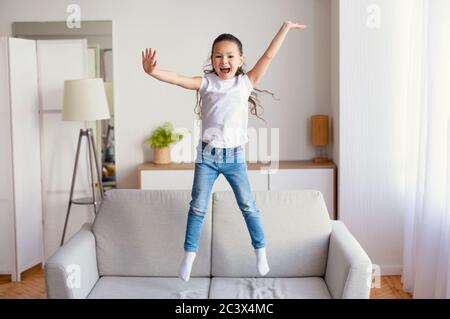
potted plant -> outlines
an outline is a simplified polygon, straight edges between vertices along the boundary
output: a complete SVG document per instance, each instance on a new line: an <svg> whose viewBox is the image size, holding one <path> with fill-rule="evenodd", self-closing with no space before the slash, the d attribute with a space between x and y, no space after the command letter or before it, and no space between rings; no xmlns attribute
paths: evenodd
<svg viewBox="0 0 450 319"><path fill-rule="evenodd" d="M166 164L170 163L170 144L178 142L183 138L183 134L175 132L171 123L167 122L161 126L155 129L151 135L145 140L154 151L154 160L153 160L155 164Z"/></svg>

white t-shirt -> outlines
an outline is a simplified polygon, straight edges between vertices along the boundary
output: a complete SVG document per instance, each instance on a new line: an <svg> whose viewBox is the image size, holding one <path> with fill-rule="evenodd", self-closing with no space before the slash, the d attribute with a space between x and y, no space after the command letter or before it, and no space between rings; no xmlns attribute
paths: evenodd
<svg viewBox="0 0 450 319"><path fill-rule="evenodd" d="M199 92L202 99L201 115L202 125L202 140L214 147L221 148L227 148L236 147L247 143L248 139L247 133L248 117L248 100L253 88L248 76L242 74L231 79L223 80L214 73L204 75L202 79L201 86Z"/></svg>

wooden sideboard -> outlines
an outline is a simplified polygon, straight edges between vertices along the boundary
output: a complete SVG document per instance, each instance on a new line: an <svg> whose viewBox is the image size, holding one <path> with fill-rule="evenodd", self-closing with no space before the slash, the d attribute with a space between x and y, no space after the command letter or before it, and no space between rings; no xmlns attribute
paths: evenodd
<svg viewBox="0 0 450 319"><path fill-rule="evenodd" d="M266 190L316 189L322 192L331 219L337 219L338 215L337 210L337 167L333 162L317 164L306 160L299 160L297 161L282 161L274 163L248 163L248 173L253 191ZM155 164L150 162L146 162L138 166L139 176L139 187L142 189L175 189L184 190L192 188L194 172L194 163L185 163ZM223 175L220 175L214 184L213 191L223 191L232 190Z"/></svg>

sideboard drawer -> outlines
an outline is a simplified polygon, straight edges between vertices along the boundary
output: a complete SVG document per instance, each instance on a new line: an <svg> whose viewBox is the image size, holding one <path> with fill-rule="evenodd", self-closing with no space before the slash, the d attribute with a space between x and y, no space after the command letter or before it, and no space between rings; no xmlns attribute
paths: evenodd
<svg viewBox="0 0 450 319"><path fill-rule="evenodd" d="M186 190L192 188L193 180L194 175L193 170L149 170L147 171L143 170L140 177L141 181L140 189L161 190Z"/></svg>
<svg viewBox="0 0 450 319"><path fill-rule="evenodd" d="M324 199L331 219L336 219L335 194L335 170L326 168L324 169L316 168L318 169L284 169L278 170L272 174L269 175L269 190L282 190L305 189L319 190L322 194Z"/></svg>
<svg viewBox="0 0 450 319"><path fill-rule="evenodd" d="M143 189L159 190L163 189L180 190L191 190L193 185L194 171L192 170L142 170L140 178L141 180L140 188ZM262 190L268 190L268 182L267 175L259 173L261 171L248 171L248 176L250 181L251 187L253 191ZM225 177L221 173L215 182L213 187L212 192L219 191L232 191L231 187Z"/></svg>

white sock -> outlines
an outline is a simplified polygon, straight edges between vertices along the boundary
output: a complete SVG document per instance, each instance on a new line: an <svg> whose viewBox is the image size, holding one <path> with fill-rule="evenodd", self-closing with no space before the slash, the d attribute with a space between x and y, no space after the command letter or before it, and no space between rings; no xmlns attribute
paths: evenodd
<svg viewBox="0 0 450 319"><path fill-rule="evenodd" d="M257 269L259 273L261 276L265 276L269 271L269 266L267 261L266 252L265 248L261 248L259 249L255 249L255 251L257 259Z"/></svg>
<svg viewBox="0 0 450 319"><path fill-rule="evenodd" d="M193 262L194 262L196 256L196 252L185 252L185 255L179 269L179 278L185 281L189 281Z"/></svg>

